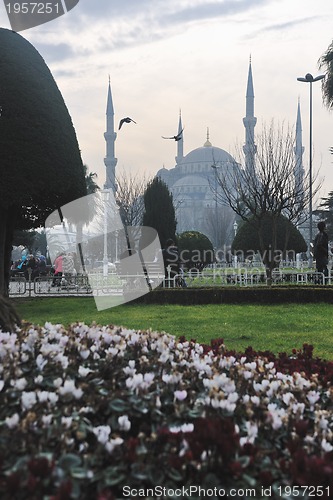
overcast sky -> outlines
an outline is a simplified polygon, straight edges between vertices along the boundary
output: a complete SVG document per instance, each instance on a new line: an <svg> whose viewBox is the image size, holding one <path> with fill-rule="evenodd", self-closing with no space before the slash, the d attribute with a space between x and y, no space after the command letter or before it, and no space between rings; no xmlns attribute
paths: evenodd
<svg viewBox="0 0 333 500"><path fill-rule="evenodd" d="M131 116L138 124L125 124L119 132L116 143L117 168L153 176L163 165L168 169L175 165L176 142L161 139L162 135L174 135L177 131L180 108L184 127L184 154L204 144L209 126L211 144L223 148L236 157L237 146L244 143L245 96L249 58L251 53L255 95L256 132L273 119L295 126L298 97L301 104L305 169L309 161L309 85L295 79L308 73L319 75L318 60L333 40L333 2L324 0L199 0L80 0L79 4L65 16L46 24L19 33L36 47L49 67L65 100L73 121L84 161L92 172L98 172L98 183L102 186L105 180L104 156L105 150L104 132L108 80L110 76L115 112L115 125L124 116ZM313 122L314 170L320 169L320 175L325 178L321 194L325 195L333 189L333 156L328 152L333 143L333 115L322 104L321 82L313 86ZM2 3L0 9L1 27L11 28Z"/></svg>

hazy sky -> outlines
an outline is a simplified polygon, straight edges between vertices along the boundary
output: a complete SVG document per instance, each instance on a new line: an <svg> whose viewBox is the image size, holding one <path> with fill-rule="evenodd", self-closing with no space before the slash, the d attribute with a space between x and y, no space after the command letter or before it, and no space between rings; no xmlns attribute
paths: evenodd
<svg viewBox="0 0 333 500"><path fill-rule="evenodd" d="M256 133L273 118L278 122L284 121L291 126L295 124L298 98L300 98L303 130L304 166L308 169L309 153L309 85L295 79L308 73L319 75L318 60L333 39L333 2L327 0L202 0L80 0L79 4L65 16L46 24L20 33L36 47L50 68L68 107L75 127L83 158L90 170L98 173L98 183L102 186L105 180L104 153L105 116L108 80L110 76L115 112L115 125L124 116L131 116L138 124L125 124L119 132L116 143L117 168L153 176L161 167L172 168L175 162L176 142L161 139L161 135L174 135L177 131L180 108L184 127L184 154L204 144L209 126L211 143L234 155L238 146L244 143L243 119L245 112L245 96L249 58L251 53L255 95ZM325 178L322 196L333 190L333 157L328 151L333 144L333 115L323 106L320 81L313 86L313 122L314 170L320 168L320 175ZM0 9L1 27L10 27L3 4Z"/></svg>

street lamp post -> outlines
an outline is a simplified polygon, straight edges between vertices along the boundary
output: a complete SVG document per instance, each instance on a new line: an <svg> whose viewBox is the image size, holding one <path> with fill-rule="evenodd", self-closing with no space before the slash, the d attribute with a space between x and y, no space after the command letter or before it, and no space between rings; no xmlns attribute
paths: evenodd
<svg viewBox="0 0 333 500"><path fill-rule="evenodd" d="M182 232L182 209L181 205L183 204L185 200L183 198L176 203L176 208L175 206L177 217L177 232L180 233ZM179 216L179 222L178 219L178 214Z"/></svg>
<svg viewBox="0 0 333 500"><path fill-rule="evenodd" d="M217 196L217 170L218 166L214 164L210 166L215 170L215 246L217 250L218 244L218 215Z"/></svg>
<svg viewBox="0 0 333 500"><path fill-rule="evenodd" d="M313 263L313 257L311 251L311 246L313 237L312 234L312 221L313 217L312 200L312 84L317 81L322 80L326 75L321 75L314 77L308 72L303 79L303 77L298 77L297 80L302 82L309 83L310 85L309 113L309 248L309 267L312 267Z"/></svg>
<svg viewBox="0 0 333 500"><path fill-rule="evenodd" d="M102 191L104 198L104 231L104 238L103 259L103 277L106 278L108 274L108 243L107 239L108 235L108 209L109 193L109 189L104 189L106 190L102 190Z"/></svg>
<svg viewBox="0 0 333 500"><path fill-rule="evenodd" d="M234 235L236 238L238 228L238 224L236 220L235 221L233 225L234 231Z"/></svg>

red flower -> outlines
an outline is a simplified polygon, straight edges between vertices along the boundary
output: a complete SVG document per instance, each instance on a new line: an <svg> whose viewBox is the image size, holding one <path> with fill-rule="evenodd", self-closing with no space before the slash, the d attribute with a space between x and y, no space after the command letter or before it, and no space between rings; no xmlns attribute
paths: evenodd
<svg viewBox="0 0 333 500"><path fill-rule="evenodd" d="M333 463L332 454L327 454L323 457L313 455L308 457L304 450L298 450L292 457L291 465L290 469L294 483L301 485L307 485L328 487L327 486L333 487Z"/></svg>
<svg viewBox="0 0 333 500"><path fill-rule="evenodd" d="M301 419L303 420L297 420L299 421L295 422L295 430L298 435L302 438L303 438L306 436L309 429L309 421L305 419Z"/></svg>
<svg viewBox="0 0 333 500"><path fill-rule="evenodd" d="M6 478L6 480L8 493L14 497L14 493L19 490L20 486L20 476L19 472L15 472Z"/></svg>
<svg viewBox="0 0 333 500"><path fill-rule="evenodd" d="M115 500L115 498L111 490L109 489L103 489L103 490L99 492L97 499L98 500Z"/></svg>
<svg viewBox="0 0 333 500"><path fill-rule="evenodd" d="M243 468L239 461L234 461L229 464L229 469L231 473L235 478L239 478L242 474L243 470Z"/></svg>
<svg viewBox="0 0 333 500"><path fill-rule="evenodd" d="M231 461L239 444L239 438L235 431L235 426L231 419L225 418L203 418L201 417L194 421L194 428L193 432L187 435L188 442L195 458L199 459L203 451L209 449L215 449L222 458L225 463Z"/></svg>
<svg viewBox="0 0 333 500"><path fill-rule="evenodd" d="M259 478L263 487L268 487L273 483L274 479L273 475L272 475L271 471L265 470L263 471L261 471L259 475Z"/></svg>
<svg viewBox="0 0 333 500"><path fill-rule="evenodd" d="M71 500L72 484L70 480L66 480L61 483L58 489L57 493L55 497L53 497L53 500Z"/></svg>
<svg viewBox="0 0 333 500"><path fill-rule="evenodd" d="M31 473L35 476L43 478L46 478L50 473L52 469L52 466L46 458L42 457L40 458L32 458L28 463L28 468Z"/></svg>

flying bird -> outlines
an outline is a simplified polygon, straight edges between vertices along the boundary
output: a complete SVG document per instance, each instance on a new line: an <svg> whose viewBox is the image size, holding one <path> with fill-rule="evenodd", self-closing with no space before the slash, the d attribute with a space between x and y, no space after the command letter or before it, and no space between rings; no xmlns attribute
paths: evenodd
<svg viewBox="0 0 333 500"><path fill-rule="evenodd" d="M124 117L126 118L122 118L119 123L119 127L118 130L120 130L123 124L124 123L128 123L132 122L136 124L136 122L132 119L129 117Z"/></svg>
<svg viewBox="0 0 333 500"><path fill-rule="evenodd" d="M170 137L166 137L162 136L163 139L174 139L175 141L179 141L182 137L182 133L184 129L184 127L177 135Z"/></svg>

